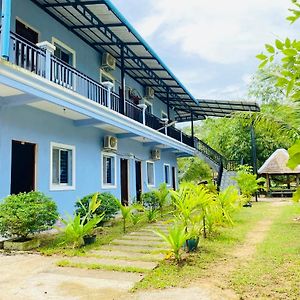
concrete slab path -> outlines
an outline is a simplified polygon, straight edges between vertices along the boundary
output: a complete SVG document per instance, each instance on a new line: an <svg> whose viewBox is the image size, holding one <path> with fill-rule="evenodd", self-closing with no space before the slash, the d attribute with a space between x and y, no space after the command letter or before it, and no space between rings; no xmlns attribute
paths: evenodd
<svg viewBox="0 0 300 300"><path fill-rule="evenodd" d="M108 245L102 246L89 252L87 256L79 257L60 257L56 256L46 257L35 254L22 254L10 255L0 254L0 300L8 299L13 300L37 300L42 299L72 300L76 299L87 300L95 299L108 300L126 298L130 300L131 296L128 292L136 283L144 278L145 274L155 268L164 257L164 249L168 248L162 239L152 231L158 229L165 232L168 225L158 221L155 225L151 224L144 229L126 234L121 238L114 240ZM58 267L56 263L62 260L69 263L73 267Z"/></svg>

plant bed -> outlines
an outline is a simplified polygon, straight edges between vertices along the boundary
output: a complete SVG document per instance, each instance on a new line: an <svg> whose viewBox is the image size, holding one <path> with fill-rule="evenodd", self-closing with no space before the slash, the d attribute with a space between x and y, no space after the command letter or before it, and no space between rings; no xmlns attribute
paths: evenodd
<svg viewBox="0 0 300 300"><path fill-rule="evenodd" d="M40 240L38 239L31 239L27 238L29 239L17 239L8 241L4 241L3 245L4 250L11 250L22 251L26 251L37 248L40 246Z"/></svg>

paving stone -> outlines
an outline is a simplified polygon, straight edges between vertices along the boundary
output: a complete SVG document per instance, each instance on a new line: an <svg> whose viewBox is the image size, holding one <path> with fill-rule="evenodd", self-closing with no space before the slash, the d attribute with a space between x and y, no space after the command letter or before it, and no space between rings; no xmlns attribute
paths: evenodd
<svg viewBox="0 0 300 300"><path fill-rule="evenodd" d="M132 252L149 253L147 252L153 253L151 252L162 251L166 250L168 249L158 248L149 246L145 246L121 245L117 245L111 244L109 245L105 245L101 247L101 250L112 250L123 251L127 252L127 251Z"/></svg>
<svg viewBox="0 0 300 300"><path fill-rule="evenodd" d="M122 240L131 240L144 241L148 241L159 242L159 241L163 242L163 239L160 237L156 235L151 236L135 235L126 235L128 236L124 236L123 235Z"/></svg>
<svg viewBox="0 0 300 300"><path fill-rule="evenodd" d="M120 239L116 239L112 241L111 244L122 245L142 246L151 247L156 247L158 248L165 247L166 243L165 242L161 240L157 241L153 241L139 240L132 240Z"/></svg>
<svg viewBox="0 0 300 300"><path fill-rule="evenodd" d="M164 259L165 255L163 254L150 254L134 252L129 252L114 250L108 251L110 250L94 250L89 252L91 253L89 254L103 257L114 258L118 258L118 257L123 259L125 258L129 260L130 261L138 259L141 261L159 261L163 259Z"/></svg>
<svg viewBox="0 0 300 300"><path fill-rule="evenodd" d="M134 261L130 261L123 259L114 259L104 258L84 257L74 257L66 259L72 263L80 263L90 265L95 264L99 264L110 267L129 267L138 268L146 270L152 270L157 266L157 262Z"/></svg>

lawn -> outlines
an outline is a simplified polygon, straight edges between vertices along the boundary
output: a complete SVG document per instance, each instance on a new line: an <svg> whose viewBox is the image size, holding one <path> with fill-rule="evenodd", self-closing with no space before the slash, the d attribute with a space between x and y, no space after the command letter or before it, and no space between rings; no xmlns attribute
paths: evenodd
<svg viewBox="0 0 300 300"><path fill-rule="evenodd" d="M237 291L240 296L244 299L252 299L258 297L262 299L300 299L300 222L295 221L294 218L300 215L300 211L299 206L294 205L284 207L280 215L275 220L264 242L258 245L255 257L245 266L236 270L231 279L233 289Z"/></svg>
<svg viewBox="0 0 300 300"><path fill-rule="evenodd" d="M237 245L243 242L247 234L255 225L259 221L263 219L265 215L269 213L270 209L270 204L266 203L255 203L252 208L244 208L235 215L235 223L233 227L229 227L231 226L220 228L218 234L205 240L200 240L200 250L197 252L186 257L182 264L180 266L176 265L173 261L167 260L161 263L158 268L152 272L142 281L135 286L134 290L137 290L153 288L184 287L198 278L201 278L205 273L209 272L210 264L217 260L220 260L226 258L228 253Z"/></svg>

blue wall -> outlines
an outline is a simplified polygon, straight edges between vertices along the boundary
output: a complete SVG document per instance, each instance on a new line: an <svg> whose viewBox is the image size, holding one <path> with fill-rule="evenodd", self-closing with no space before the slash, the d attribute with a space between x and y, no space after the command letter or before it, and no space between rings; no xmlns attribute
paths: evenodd
<svg viewBox="0 0 300 300"><path fill-rule="evenodd" d="M74 126L72 121L65 118L30 107L25 106L23 107L0 109L0 198L7 196L10 192L11 164L11 146L12 140L16 140L29 142L37 144L37 189L51 196L57 201L60 213L63 214L66 212L72 213L75 201L85 195L97 191L101 191L101 153L103 142L103 138L107 133L100 129ZM76 190L70 191L50 191L49 187L50 183L50 142L72 145L76 146ZM146 180L146 162L149 158L151 148L145 147L142 143L129 139L120 139L118 148L117 171L117 189L109 190L120 199L120 157L128 158L130 162L130 174L129 178L130 184L129 190L131 199L135 198L135 176L134 159L142 160L143 186L143 192L148 191ZM161 160L155 162L155 182L157 186L164 181L163 164L168 162L171 166L176 166L176 158L174 153L168 152L162 152L162 156Z"/></svg>
<svg viewBox="0 0 300 300"><path fill-rule="evenodd" d="M22 21L40 33L39 41L52 41L53 36L68 46L76 51L76 68L90 77L99 82L100 74L101 54L89 46L65 27L59 23L49 15L32 2L28 0L12 0L12 13L11 30L15 32L15 21L17 17ZM165 104L156 97L153 101L153 112L156 116L161 117L161 110L167 112L166 104ZM137 89L141 95L144 95L144 87L129 76L126 76L126 86ZM116 92L118 92L120 77L120 70L118 69L111 73L116 78ZM174 119L175 113L171 109L171 118Z"/></svg>

